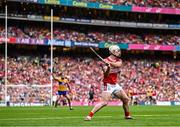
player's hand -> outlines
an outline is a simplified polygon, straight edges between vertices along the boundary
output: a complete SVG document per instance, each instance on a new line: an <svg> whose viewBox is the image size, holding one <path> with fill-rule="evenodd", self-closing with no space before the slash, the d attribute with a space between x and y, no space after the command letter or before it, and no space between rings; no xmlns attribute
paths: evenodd
<svg viewBox="0 0 180 127"><path fill-rule="evenodd" d="M111 62L106 62L105 64L108 68L111 67Z"/></svg>
<svg viewBox="0 0 180 127"><path fill-rule="evenodd" d="M106 66L110 66L110 62L105 59L104 58L104 62Z"/></svg>
<svg viewBox="0 0 180 127"><path fill-rule="evenodd" d="M109 63L105 63L106 66L110 67L110 64Z"/></svg>

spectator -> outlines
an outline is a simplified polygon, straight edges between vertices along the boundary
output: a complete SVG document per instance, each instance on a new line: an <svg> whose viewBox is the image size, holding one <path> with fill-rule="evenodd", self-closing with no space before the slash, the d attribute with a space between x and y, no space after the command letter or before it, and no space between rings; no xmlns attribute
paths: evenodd
<svg viewBox="0 0 180 127"><path fill-rule="evenodd" d="M134 102L139 103L148 102L149 100L147 96L151 95L151 104L153 100L161 101L178 101L179 94L178 90L179 86L179 80L180 74L178 69L179 63L174 61L162 60L158 60L136 59L125 59L121 69L121 73L120 84L123 84L124 89L127 91L131 91L131 95ZM43 63L37 64L33 64L33 61L36 60L40 61L45 57L34 57L30 55L28 56L23 56L19 55L16 57L8 56L8 92L11 96L10 101L14 103L20 102L18 98L20 94L26 93L26 102L33 103L40 102L40 100L50 100L50 94L51 92L49 87L50 81L50 74L49 70L45 69ZM88 97L88 92L91 85L95 86L94 87L94 93L98 93L101 91L100 86L102 83L101 81L102 73L98 65L98 60L90 58L82 57L57 57L53 59L57 61L54 64L54 69L57 70L55 73L62 71L70 79L69 83L71 87L73 95L72 94L73 101L81 101ZM94 97L94 101L99 101L99 96L95 94ZM56 85L55 83L53 89L55 94ZM151 65L155 63L158 63L156 67ZM152 91L148 94L147 88L152 88L148 91ZM0 60L1 62L4 59L1 55ZM4 82L2 82L0 86L3 86ZM4 88L0 89L4 92ZM47 56L46 59L50 59ZM13 84L13 87L9 86ZM2 67L0 71L2 71Z"/></svg>

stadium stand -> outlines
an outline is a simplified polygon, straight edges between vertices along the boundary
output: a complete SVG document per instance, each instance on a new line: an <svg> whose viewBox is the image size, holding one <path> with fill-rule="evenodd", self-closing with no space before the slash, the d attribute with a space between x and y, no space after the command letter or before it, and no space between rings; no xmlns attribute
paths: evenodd
<svg viewBox="0 0 180 127"><path fill-rule="evenodd" d="M144 102L148 101L148 97L147 90L150 89L154 98L158 101L178 101L180 95L176 92L176 87L178 87L179 78L180 74L178 70L179 70L179 62L172 60L155 60L140 59L134 58L136 59L124 59L123 65L121 69L120 84L122 84L125 90L136 100L138 104ZM8 87L8 92L12 98L12 102L17 103L19 95L25 93L26 101L41 102L41 98L47 98L43 100L50 100L49 92L50 94L50 89L46 87L37 89L33 89L33 85L45 85L50 84L50 71L49 73L50 63L49 65L50 58L45 55L44 57L30 55L26 56L17 54L19 55L9 56L8 59L8 83L10 86ZM72 57L62 56L60 57L54 57L54 69L57 75L62 72L69 78L73 93L73 100L79 102L86 99L88 94L88 89L92 84L95 88L95 93L100 93L100 85L102 85L101 78L102 80L102 73L98 65L99 61L95 58L80 56L82 57ZM3 77L2 73L3 69L2 69L4 57L0 57L1 80ZM95 94L95 101L100 100L98 94ZM19 87L13 88L11 85L23 85L23 87ZM151 65L155 63L159 65L156 67ZM30 85L32 85L31 90L26 87ZM54 81L54 83L54 93L56 86Z"/></svg>
<svg viewBox="0 0 180 127"><path fill-rule="evenodd" d="M141 29L138 33L137 30L129 30L105 27L103 27L97 31L97 27L83 27L75 25L75 26L62 25L54 29L54 39L66 41L64 40L68 40L76 42L90 42L95 43L104 42L117 43L138 44L151 44L172 45L180 45L180 37L178 36L178 32L170 33L171 32L165 33L157 31L160 33L158 35L153 33L155 31L149 32L145 30L142 34ZM50 30L46 27L33 25L32 27L27 26L23 26L22 28L16 26L12 26L8 27L8 37L25 38L45 39L49 39L51 38L50 34ZM1 27L0 25L0 37L4 36L5 34L5 30L2 25ZM78 28L81 27L80 29Z"/></svg>

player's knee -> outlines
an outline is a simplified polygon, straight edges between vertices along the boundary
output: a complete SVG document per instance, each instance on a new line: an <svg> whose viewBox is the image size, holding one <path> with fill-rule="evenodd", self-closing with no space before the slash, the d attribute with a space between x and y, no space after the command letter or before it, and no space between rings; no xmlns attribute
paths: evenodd
<svg viewBox="0 0 180 127"><path fill-rule="evenodd" d="M70 100L70 98L66 96L66 98L69 102Z"/></svg>
<svg viewBox="0 0 180 127"><path fill-rule="evenodd" d="M104 101L100 104L102 104L102 106L105 106L109 103L105 101Z"/></svg>
<svg viewBox="0 0 180 127"><path fill-rule="evenodd" d="M123 98L123 102L124 104L128 104L130 100L127 96L126 98Z"/></svg>

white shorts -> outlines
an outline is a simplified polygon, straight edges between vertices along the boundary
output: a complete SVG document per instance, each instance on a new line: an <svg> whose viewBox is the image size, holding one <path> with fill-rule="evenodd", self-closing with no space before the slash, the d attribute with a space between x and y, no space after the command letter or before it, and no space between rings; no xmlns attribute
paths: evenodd
<svg viewBox="0 0 180 127"><path fill-rule="evenodd" d="M118 84L111 84L107 83L107 84L103 86L103 91L106 92L110 92L111 94L117 91L123 90L122 89L122 87Z"/></svg>

